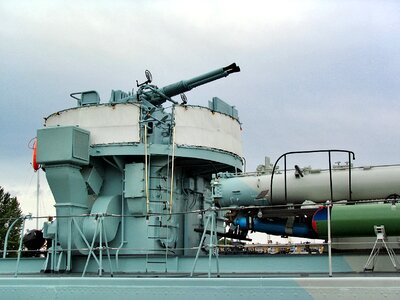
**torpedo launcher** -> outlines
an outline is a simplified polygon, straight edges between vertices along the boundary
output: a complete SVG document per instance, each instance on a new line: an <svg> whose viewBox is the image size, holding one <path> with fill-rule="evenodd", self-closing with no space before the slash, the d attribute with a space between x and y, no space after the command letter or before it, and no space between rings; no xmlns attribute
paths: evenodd
<svg viewBox="0 0 400 300"><path fill-rule="evenodd" d="M212 183L214 201L223 208L231 208L228 218L233 226L245 230L264 232L271 234L312 238L325 238L327 234L327 206L319 206L326 204L329 199L334 206L330 206L331 212L332 236L337 237L368 236L374 236L374 225L384 225L390 235L400 235L400 209L397 203L400 193L400 165L372 166L355 168L348 165L325 170L307 168L301 169L297 166L292 170L288 170L265 174L234 174L222 173L215 176Z"/></svg>
<svg viewBox="0 0 400 300"><path fill-rule="evenodd" d="M313 169L303 170L302 176L298 176L296 169L286 172L286 185L285 182L285 174L281 173L272 175L272 174L259 175L255 174L246 175L224 174L218 174L213 181L214 191L214 199L221 207L262 206L269 206L293 204L298 205L307 200L317 203L324 203L328 200L331 200L331 192L329 182L330 175L328 170ZM348 168L332 169L332 200L336 202L342 200L350 200L354 201L365 200L385 199L393 195L400 195L400 165L394 165L392 166L370 166L366 167L352 168L351 173L351 191L349 188L349 177Z"/></svg>

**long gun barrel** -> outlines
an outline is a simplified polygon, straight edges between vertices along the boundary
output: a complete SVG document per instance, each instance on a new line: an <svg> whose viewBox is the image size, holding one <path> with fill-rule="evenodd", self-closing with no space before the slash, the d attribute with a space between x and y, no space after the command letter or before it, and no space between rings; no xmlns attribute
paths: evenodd
<svg viewBox="0 0 400 300"><path fill-rule="evenodd" d="M207 83L221 78L226 77L231 73L240 72L240 68L234 63L232 64L215 70L188 80L183 80L166 86L158 89L155 91L150 93L146 92L146 96L151 98L147 100L154 105L159 105L166 101L164 96L168 97L172 97L188 91L196 87Z"/></svg>

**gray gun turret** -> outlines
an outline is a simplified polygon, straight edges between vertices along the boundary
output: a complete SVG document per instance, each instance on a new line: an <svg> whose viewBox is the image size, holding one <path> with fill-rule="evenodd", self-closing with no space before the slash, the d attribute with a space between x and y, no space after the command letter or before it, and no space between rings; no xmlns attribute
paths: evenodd
<svg viewBox="0 0 400 300"><path fill-rule="evenodd" d="M159 88L153 85L148 85L152 81L148 77L148 81L141 85L137 93L137 97L138 101L145 100L149 102L154 105L159 105L163 103L168 100L175 103L177 103L170 98L172 97L181 94L190 90L196 87L227 76L232 73L239 72L240 68L234 63L232 64L215 70L188 80L184 80Z"/></svg>

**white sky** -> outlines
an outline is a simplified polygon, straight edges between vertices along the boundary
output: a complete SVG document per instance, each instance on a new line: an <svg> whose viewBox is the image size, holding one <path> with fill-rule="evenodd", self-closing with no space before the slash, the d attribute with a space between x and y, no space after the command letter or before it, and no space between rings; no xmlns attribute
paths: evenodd
<svg viewBox="0 0 400 300"><path fill-rule="evenodd" d="M215 95L237 107L243 126L243 143L249 171L254 170L267 154L273 160L286 151L332 148L352 149L356 154L355 165L399 163L400 137L399 115L400 105L400 1L390 1L166 1L20 1L2 0L0 4L0 99L1 107L0 130L0 185L19 199L25 212L34 212L36 179L30 166L31 150L26 146L43 122L44 117L58 110L74 106L75 102L67 96L72 92L95 89L99 92L104 103L108 100L111 89L131 90L137 80L144 80L143 72L146 68L152 71L155 84L161 86L236 62L243 71L187 93L189 103L207 106L207 102ZM53 213L51 197L43 179L41 214ZM302 159L300 165L310 164Z"/></svg>

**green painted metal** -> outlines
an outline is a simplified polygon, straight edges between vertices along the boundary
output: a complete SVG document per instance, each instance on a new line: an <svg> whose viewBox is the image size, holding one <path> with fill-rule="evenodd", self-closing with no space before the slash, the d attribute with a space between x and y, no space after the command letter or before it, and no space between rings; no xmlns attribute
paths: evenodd
<svg viewBox="0 0 400 300"><path fill-rule="evenodd" d="M114 215L121 215L121 195L112 195L107 196L103 195L98 197L94 203L91 210L91 214L89 218L84 218L83 226L83 230L85 237L89 240L93 238L97 226L99 226L98 221L100 217L104 228L104 239L108 242L114 240L117 233L121 218L111 217ZM99 235L95 242L99 242L99 238L103 236Z"/></svg>
<svg viewBox="0 0 400 300"><path fill-rule="evenodd" d="M37 159L38 163L47 165L54 164L68 164L87 165L89 162L89 132L78 127L66 126L67 127L46 128L38 130L37 134L38 138L37 155Z"/></svg>
<svg viewBox="0 0 400 300"><path fill-rule="evenodd" d="M136 298L141 299L237 299L259 298L263 299L267 297L271 299L365 299L398 299L400 295L400 278L375 277L371 278L356 278L352 277L340 278L285 278L220 278L216 279L198 278L193 279L183 278L75 278L32 278L0 279L0 292L5 299L23 299L29 290L29 298L33 300L38 299L71 299L75 298L94 299L105 299L109 298L128 299Z"/></svg>
<svg viewBox="0 0 400 300"><path fill-rule="evenodd" d="M95 91L87 91L83 92L75 93L70 94L71 97L77 100L78 100L77 103L78 106L93 105L99 104L100 100L100 98L97 92ZM76 95L80 95L80 97L76 97Z"/></svg>
<svg viewBox="0 0 400 300"><path fill-rule="evenodd" d="M302 274L308 274L312 276L328 276L328 255L283 255L279 254L271 255L220 255L218 256L219 272L221 276L230 276L239 277L252 274L257 277L264 276L274 276L280 274L288 276L298 276ZM148 275L189 277L190 273L193 272L194 277L205 275L210 271L212 277L217 277L217 266L214 256L211 261L211 269L209 268L210 260L209 256L199 255L193 271L195 256L182 255L182 256L169 255L167 261L167 273L163 265L156 266L152 273L146 272L146 255L119 256L118 266L114 255L111 256L111 269L108 261L107 254L104 248L103 259L107 262L103 263L103 276L109 276L111 270L122 276L139 276ZM334 274L352 274L356 272L361 272L368 257L368 253L364 255L333 255L332 258ZM20 266L18 274L34 274L39 275L45 265L44 258L21 258ZM87 262L87 255L75 256L70 275L66 274L65 276L81 276ZM16 261L12 259L0 260L1 274L15 272ZM382 256L377 263L377 271L384 272L392 272L393 268L387 256ZM99 262L92 256L86 267L86 273L95 277L98 273ZM162 254L153 255L154 258L163 259ZM96 248L96 258L98 256Z"/></svg>
<svg viewBox="0 0 400 300"><path fill-rule="evenodd" d="M209 101L209 107L211 110L226 114L236 119L239 119L237 110L235 107L228 104L217 97L213 97L211 101Z"/></svg>
<svg viewBox="0 0 400 300"><path fill-rule="evenodd" d="M396 203L395 204L388 203L384 204L368 204L346 205L334 205L331 210L331 228L333 237L371 236L375 236L374 226L384 225L387 235L392 236L400 235L400 205ZM318 235L322 238L327 236L327 221L317 221L316 224Z"/></svg>
<svg viewBox="0 0 400 300"><path fill-rule="evenodd" d="M294 279L252 279L248 278L238 279L227 278L213 279L151 278L116 278L112 279L100 278L72 278L66 279L58 278L37 280L30 278L22 278L12 281L0 281L0 291L10 299L22 299L28 287L30 291L30 299L71 299L75 298L96 299L116 298L121 299L178 299L242 299L250 297L264 298L267 296L274 299L312 299L309 293Z"/></svg>
<svg viewBox="0 0 400 300"><path fill-rule="evenodd" d="M205 148L181 145L177 145L175 156L177 157L197 159L205 160L223 164L235 168L239 171L242 171L243 167L243 159L235 154L222 151L217 149ZM140 143L141 144L123 144L97 145L90 148L90 155L93 157L112 156L111 155L123 156L130 155L135 156L144 154L144 144ZM149 152L153 155L168 155L171 151L169 144L149 144Z"/></svg>

